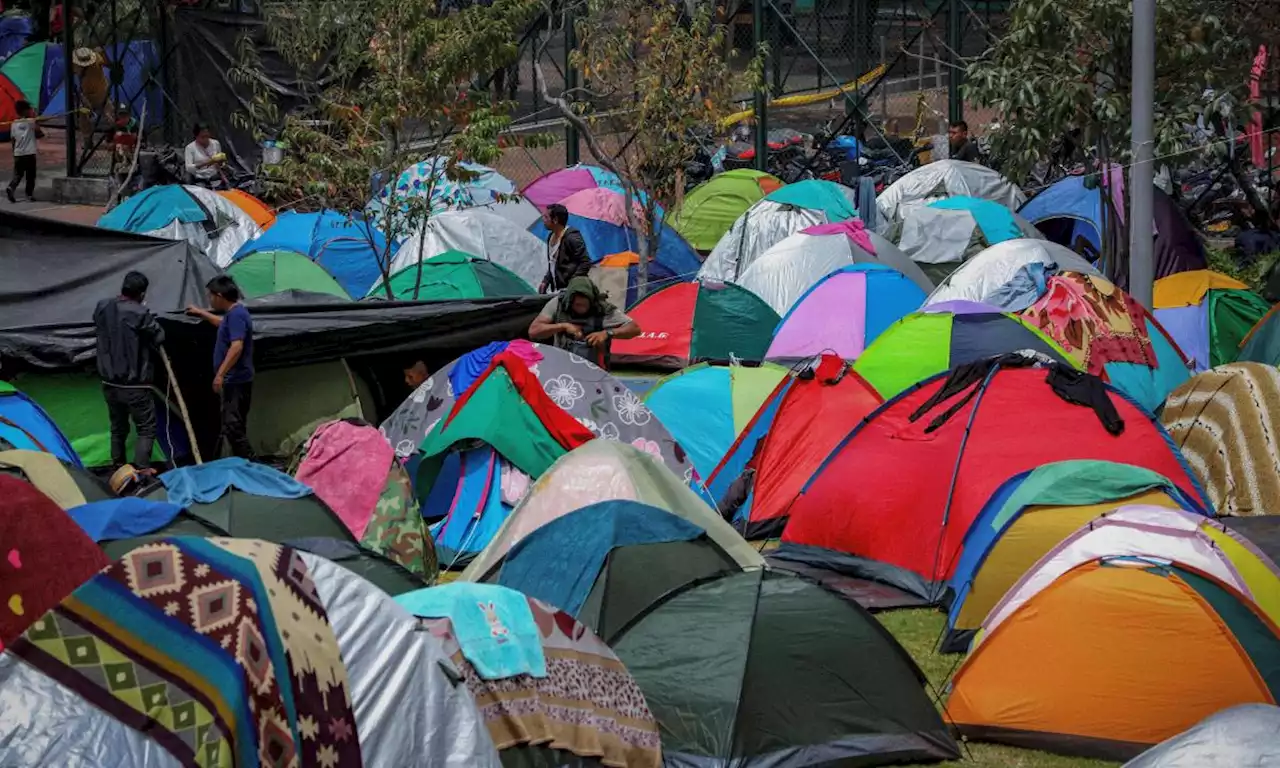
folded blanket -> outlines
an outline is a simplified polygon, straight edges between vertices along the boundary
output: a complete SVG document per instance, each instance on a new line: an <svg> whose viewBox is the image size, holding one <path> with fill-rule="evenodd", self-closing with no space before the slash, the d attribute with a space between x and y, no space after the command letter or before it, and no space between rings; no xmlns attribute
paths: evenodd
<svg viewBox="0 0 1280 768"><path fill-rule="evenodd" d="M521 593L495 585L457 582L449 584L411 592L394 597L395 601L412 614L426 618L449 618L464 656L484 679L500 679L525 674L541 678L547 675L545 658L538 630L526 597Z"/></svg>

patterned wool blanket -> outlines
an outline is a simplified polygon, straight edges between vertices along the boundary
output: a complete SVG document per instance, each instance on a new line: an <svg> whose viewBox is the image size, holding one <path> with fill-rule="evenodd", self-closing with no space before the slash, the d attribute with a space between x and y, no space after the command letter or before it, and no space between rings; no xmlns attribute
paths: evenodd
<svg viewBox="0 0 1280 768"><path fill-rule="evenodd" d="M262 541L179 537L138 547L89 580L40 618L9 648L13 653L124 724L140 731L187 766L266 766L271 768L361 766L361 752L348 692L346 672L333 631L302 556L290 548Z"/></svg>
<svg viewBox="0 0 1280 768"><path fill-rule="evenodd" d="M526 675L485 681L463 656L448 619L422 619L422 624L445 644L445 648L460 671L499 750L528 746L543 746L598 760L610 768L656 768L661 762L659 731L642 692L621 661L594 633L567 614L535 599L528 600L542 640L548 676L539 679Z"/></svg>

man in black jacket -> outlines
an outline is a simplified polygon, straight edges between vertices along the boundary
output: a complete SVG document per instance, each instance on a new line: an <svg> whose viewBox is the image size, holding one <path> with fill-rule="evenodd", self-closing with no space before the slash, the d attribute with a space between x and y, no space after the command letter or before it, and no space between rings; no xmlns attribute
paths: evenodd
<svg viewBox="0 0 1280 768"><path fill-rule="evenodd" d="M145 275L132 270L125 276L119 297L100 300L93 313L97 339L97 365L109 414L112 463L117 468L125 464L126 444L132 420L137 432L133 465L139 471L148 471L156 432L156 412L151 390L154 374L153 352L164 342L164 333L151 312L143 304L149 283Z"/></svg>
<svg viewBox="0 0 1280 768"><path fill-rule="evenodd" d="M568 212L565 206L557 203L549 206L543 216L543 222L550 231L547 256L548 270L539 288L539 293L553 293L564 289L574 277L587 277L591 264L585 242L580 232L568 226Z"/></svg>

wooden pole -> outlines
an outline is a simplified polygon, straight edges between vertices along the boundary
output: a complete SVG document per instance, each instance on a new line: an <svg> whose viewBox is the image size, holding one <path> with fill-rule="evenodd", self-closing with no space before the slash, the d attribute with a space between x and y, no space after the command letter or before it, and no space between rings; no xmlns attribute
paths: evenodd
<svg viewBox="0 0 1280 768"><path fill-rule="evenodd" d="M191 445L197 465L203 464L202 458L193 426L190 420L186 404L169 358L162 346L159 352L178 403L179 408Z"/></svg>

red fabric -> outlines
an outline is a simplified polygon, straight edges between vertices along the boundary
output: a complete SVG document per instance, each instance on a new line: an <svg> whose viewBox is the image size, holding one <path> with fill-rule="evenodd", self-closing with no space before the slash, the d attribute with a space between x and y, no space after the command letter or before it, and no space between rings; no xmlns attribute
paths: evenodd
<svg viewBox="0 0 1280 768"><path fill-rule="evenodd" d="M1051 462L1082 459L1107 460L1143 467L1164 475L1195 500L1202 498L1171 446L1149 415L1119 396L1111 398L1126 426L1118 437L1108 434L1092 409L1064 402L1046 383L1046 369L1002 369L983 393L958 473L949 515L944 521L953 470L967 424L979 398L975 398L932 434L923 432L931 420L957 401L948 399L913 424L907 418L945 384L943 376L889 404L855 434L813 480L812 485L793 503L783 541L832 549L904 568L937 582L951 575L969 526L998 487L1014 475Z"/></svg>
<svg viewBox="0 0 1280 768"><path fill-rule="evenodd" d="M698 296L699 282L687 282L667 287L647 297L632 308L627 314L643 329L641 335L633 339L614 340L611 347L612 363L655 363L666 359L669 363L684 366L689 362L694 314Z"/></svg>
<svg viewBox="0 0 1280 768"><path fill-rule="evenodd" d="M497 355L492 359L488 368L455 403L446 420L445 426L464 409L474 393L479 390L481 384L500 366L504 369L521 397L537 416L551 437L566 450L571 450L593 439L594 433L549 398L535 374L531 372L519 353L508 350Z"/></svg>
<svg viewBox="0 0 1280 768"><path fill-rule="evenodd" d="M17 101L26 99L22 92L7 76L0 74L0 135L8 137L10 133L10 123L18 117L15 106Z"/></svg>
<svg viewBox="0 0 1280 768"><path fill-rule="evenodd" d="M5 500L0 522L0 642L8 646L47 611L55 607L84 582L109 565L110 561L101 550L65 512L32 485L12 476L0 475L0 497Z"/></svg>
<svg viewBox="0 0 1280 768"><path fill-rule="evenodd" d="M756 476L749 520L753 523L783 518L806 483L841 441L865 418L882 404L881 396L862 378L851 370L836 383L832 383L827 358L835 359L841 367L848 365L835 356L825 355L813 380L797 379L780 405L758 456Z"/></svg>

